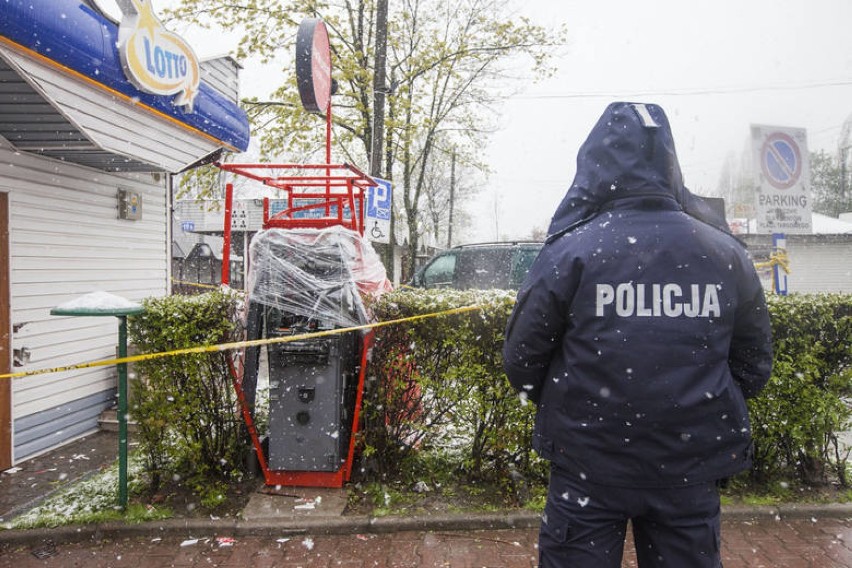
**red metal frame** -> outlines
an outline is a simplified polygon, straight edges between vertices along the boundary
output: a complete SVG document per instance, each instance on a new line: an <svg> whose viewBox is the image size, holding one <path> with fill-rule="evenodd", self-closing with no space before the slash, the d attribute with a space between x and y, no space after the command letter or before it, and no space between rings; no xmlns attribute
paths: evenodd
<svg viewBox="0 0 852 568"><path fill-rule="evenodd" d="M351 428L351 432L347 456L341 468L334 472L300 471L273 470L269 469L258 433L242 388L243 368L238 369L233 360L229 360L229 367L243 418L252 441L267 486L290 486L338 488L350 480L353 468L356 440L359 431L360 413L363 401L363 391L366 372L368 351L372 344L375 332L371 331L364 336L363 340L357 389Z"/></svg>
<svg viewBox="0 0 852 568"><path fill-rule="evenodd" d="M226 171L249 178L284 192L288 208L270 216L268 198L264 198L264 228L322 228L340 225L364 235L364 211L367 188L377 185L371 177L349 164L229 164L221 163L217 166Z"/></svg>
<svg viewBox="0 0 852 568"><path fill-rule="evenodd" d="M216 163L220 169L249 178L284 192L287 199L287 208L271 216L268 197L263 200L263 228L295 229L300 228L322 228L339 225L358 232L363 236L366 194L367 188L377 185L372 178L349 164L330 164L330 149L331 110L329 104L327 127L326 164L236 164ZM243 368L231 362L230 371L242 414L257 455L267 486L341 487L351 478L362 403L368 351L373 339L373 333L369 332L363 339L360 357L360 368L347 457L340 469L333 472L270 470L242 386ZM233 188L232 184L227 184L224 229L226 250L230 248L230 222ZM229 275L223 262L223 283L227 283ZM307 214L312 217L299 216Z"/></svg>

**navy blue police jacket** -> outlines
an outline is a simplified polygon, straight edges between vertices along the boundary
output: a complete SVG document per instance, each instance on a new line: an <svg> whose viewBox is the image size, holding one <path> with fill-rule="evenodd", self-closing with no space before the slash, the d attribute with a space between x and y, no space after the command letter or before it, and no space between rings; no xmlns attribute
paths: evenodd
<svg viewBox="0 0 852 568"><path fill-rule="evenodd" d="M544 458L584 479L606 485L634 487L665 487L715 481L749 467L751 462L751 430L746 400L760 392L770 376L772 358L770 324L761 284L746 249L728 231L723 219L684 187L668 120L660 106L613 102L599 120L578 154L576 178L553 217L546 243L528 273L507 326L504 348L504 368L513 387L538 406L532 445Z"/></svg>

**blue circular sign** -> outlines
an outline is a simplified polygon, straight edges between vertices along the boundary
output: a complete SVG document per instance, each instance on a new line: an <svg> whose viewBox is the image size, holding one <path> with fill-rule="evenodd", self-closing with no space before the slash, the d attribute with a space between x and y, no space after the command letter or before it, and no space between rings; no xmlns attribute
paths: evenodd
<svg viewBox="0 0 852 568"><path fill-rule="evenodd" d="M761 149L761 168L768 183L777 189L788 189L799 181L802 171L802 162L800 150L794 139L785 133L775 132L768 136Z"/></svg>

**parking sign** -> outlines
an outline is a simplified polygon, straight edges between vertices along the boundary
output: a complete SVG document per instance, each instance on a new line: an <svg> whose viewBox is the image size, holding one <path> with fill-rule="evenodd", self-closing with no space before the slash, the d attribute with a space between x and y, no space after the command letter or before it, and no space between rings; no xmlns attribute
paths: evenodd
<svg viewBox="0 0 852 568"><path fill-rule="evenodd" d="M758 232L763 233L779 232L797 234L812 233L811 216L811 204L809 199L810 179L809 159L805 129L752 125L752 142L758 176L758 186L756 194L755 206Z"/></svg>
<svg viewBox="0 0 852 568"><path fill-rule="evenodd" d="M377 178L373 178L378 185L367 188L367 193L365 217L365 234L370 241L386 244L390 243L390 225L392 210L392 185L390 181Z"/></svg>

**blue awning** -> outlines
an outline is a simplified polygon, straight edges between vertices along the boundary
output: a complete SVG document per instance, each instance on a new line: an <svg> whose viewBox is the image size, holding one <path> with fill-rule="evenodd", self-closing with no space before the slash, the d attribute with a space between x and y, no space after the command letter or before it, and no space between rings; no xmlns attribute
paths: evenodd
<svg viewBox="0 0 852 568"><path fill-rule="evenodd" d="M0 13L0 45L51 64L54 69L78 79L83 78L86 84L123 97L158 118L184 125L187 131L218 142L224 149L240 152L247 149L250 136L249 124L245 113L237 104L202 81L192 111L174 105L171 96L161 96L142 92L129 81L124 72L118 46L118 26L93 9L77 0L6 0Z"/></svg>

